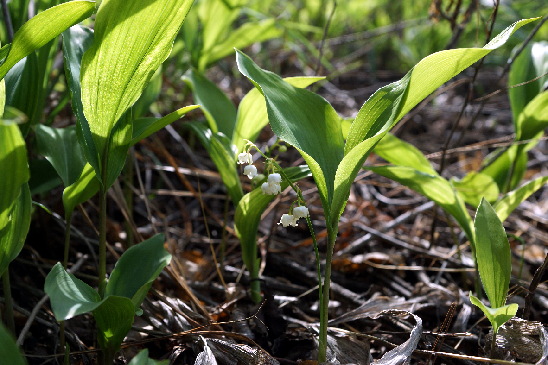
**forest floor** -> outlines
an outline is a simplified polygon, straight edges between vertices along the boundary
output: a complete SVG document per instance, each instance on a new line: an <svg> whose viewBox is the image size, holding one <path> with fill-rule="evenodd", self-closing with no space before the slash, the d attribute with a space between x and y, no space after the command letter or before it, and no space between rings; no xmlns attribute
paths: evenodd
<svg viewBox="0 0 548 365"><path fill-rule="evenodd" d="M174 255L170 264L155 283L117 359L121 365L143 348L148 348L153 359L170 359L172 364L193 364L207 342L220 364L307 364L316 358L319 315L316 262L310 233L304 223L294 228L283 228L277 224L282 213L287 212L295 195L287 190L272 203L261 221L258 238L262 261L261 284L265 300L257 305L248 298L249 280L241 259L240 244L234 233L234 211L218 173L204 149L182 129L184 119L137 145L132 152L134 164L132 224L125 223L126 209L122 203L124 180L110 191L109 216L110 270L130 238L137 242L158 232L167 234L166 248ZM474 364L487 362L489 357L535 364L544 352L537 324L516 321L509 325L494 354L489 351L489 323L478 308L471 305L468 295L474 288L474 266L469 245L454 222L424 197L396 183L363 170L358 176L340 225L334 256L330 310L330 357L333 364L366 364L401 344L414 345L411 364ZM504 92L479 102L473 99L505 86L495 71L485 71L476 82L489 87L484 94L475 96L466 108L452 137L450 133L459 117L467 92L467 84L453 85L412 111L396 129L395 134L423 151L438 169L444 147L448 147L443 176L461 177L468 171L477 170L487 153L512 141L512 123L508 98ZM34 311L21 346L30 364L59 363L59 326L41 289L46 274L62 254L64 228L61 203L46 195L43 200L59 217L38 209L24 250L10 268L19 334ZM523 317L525 299L535 271L543 263L548 247L548 189L543 188L526 201L504 222L512 246L513 270L509 300L520 305L517 317ZM72 267L79 278L93 285L96 280L97 206L92 203L79 210L73 221ZM388 75L385 79L370 80L365 72L355 71L330 82L318 91L344 116L353 116L372 91L403 75ZM95 359L94 326L91 316L80 316L65 323L72 364L93 364ZM326 231L320 199L312 177L300 182L319 242L320 253L324 255ZM548 316L548 287L545 274L534 294L528 320L546 323ZM531 152L526 180L548 173L548 145L544 139ZM305 163L291 147L279 159L283 167ZM261 148L275 140L268 128L260 135L258 144ZM235 79L224 85L227 89L240 90L244 81ZM372 154L367 164L383 163ZM395 351L405 355L404 345ZM185 118L199 118L197 113Z"/></svg>

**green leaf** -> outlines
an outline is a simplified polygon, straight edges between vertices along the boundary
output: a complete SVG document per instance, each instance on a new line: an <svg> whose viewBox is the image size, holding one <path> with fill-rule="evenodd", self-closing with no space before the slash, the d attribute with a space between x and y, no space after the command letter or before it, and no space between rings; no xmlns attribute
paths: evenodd
<svg viewBox="0 0 548 365"><path fill-rule="evenodd" d="M170 361L166 360L158 361L148 358L148 349L143 349L130 361L128 365L168 365Z"/></svg>
<svg viewBox="0 0 548 365"><path fill-rule="evenodd" d="M98 293L91 287L63 269L62 263L57 263L46 277L45 284L45 292L50 298L52 309L57 320L60 321L69 319L75 316L93 311L101 304L101 299Z"/></svg>
<svg viewBox="0 0 548 365"><path fill-rule="evenodd" d="M120 174L125 164L127 157L127 153L131 145L133 131L132 130L133 126L130 117L130 111L122 116L114 126L107 142L107 155L108 157L105 163L106 171L106 178L104 175L102 182L105 188L110 187L116 180Z"/></svg>
<svg viewBox="0 0 548 365"><path fill-rule="evenodd" d="M243 49L255 43L262 42L269 39L280 37L282 34L282 30L279 26L279 20L275 19L265 19L254 22L247 22L237 29L227 32L228 37L221 42L215 43L212 48L205 51L204 52L202 63L205 66L213 63L229 55L233 54L235 48L238 49Z"/></svg>
<svg viewBox="0 0 548 365"><path fill-rule="evenodd" d="M16 32L8 54L4 62L0 67L0 79L4 78L8 71L19 61L35 50L40 48L56 37L69 27L74 24L78 23L91 15L95 9L95 3L91 1L71 1L53 7L36 15L27 22Z"/></svg>
<svg viewBox="0 0 548 365"><path fill-rule="evenodd" d="M159 95L161 91L162 87L162 80L163 76L162 67L159 67L153 75L150 81L144 90L140 97L132 107L132 114L134 119L140 118L149 112L151 105L155 102Z"/></svg>
<svg viewBox="0 0 548 365"><path fill-rule="evenodd" d="M164 248L164 237L161 233L151 238L129 248L118 260L105 289L105 298L112 295L131 299L135 307L134 310L138 309L152 283L159 275L163 269L171 261L171 256Z"/></svg>
<svg viewBox="0 0 548 365"><path fill-rule="evenodd" d="M399 166L376 166L374 167L367 167L367 169L398 182L423 195L434 202L455 218L465 233L469 240L473 243L474 239L473 222L467 211L463 200L456 192L449 181L438 175L431 175L421 172L409 167Z"/></svg>
<svg viewBox="0 0 548 365"><path fill-rule="evenodd" d="M16 365L26 365L27 363L16 344L15 340L5 327L0 323L0 344L3 344L0 347L0 357L5 364Z"/></svg>
<svg viewBox="0 0 548 365"><path fill-rule="evenodd" d="M481 170L481 173L489 176L496 182L500 192L505 192L516 187L522 179L527 168L527 160L528 160L526 152L522 145L511 145L508 149L495 151L492 155L488 155L484 161L486 167Z"/></svg>
<svg viewBox="0 0 548 365"><path fill-rule="evenodd" d="M525 107L518 117L516 125L516 140L521 141L539 137L542 133L544 129L548 127L548 90L537 95Z"/></svg>
<svg viewBox="0 0 548 365"><path fill-rule="evenodd" d="M256 278L258 274L257 248L256 239L258 229L262 214L266 209L269 204L276 196L263 194L259 183L259 186L244 196L239 202L236 209L234 220L236 233L240 241L242 248L242 258L252 278ZM310 170L305 166L297 166L284 169L285 174L293 181L297 181L310 175ZM284 189L289 185L285 179L282 183L282 189Z"/></svg>
<svg viewBox="0 0 548 365"><path fill-rule="evenodd" d="M28 166L26 146L18 126L15 124L2 122L0 119L0 171L10 172L0 179L0 231L4 228L8 222L10 212L14 203L21 192L21 186L29 180L29 170Z"/></svg>
<svg viewBox="0 0 548 365"><path fill-rule="evenodd" d="M21 192L12 209L9 220L6 226L0 233L0 276L2 276L9 265L18 255L23 247L30 226L32 201L28 184L24 184L21 188Z"/></svg>
<svg viewBox="0 0 548 365"><path fill-rule="evenodd" d="M451 178L451 183L456 190L465 201L467 203L474 207L477 207L483 197L488 201L493 202L497 200L499 194L499 190L497 185L493 178L488 175L478 172L470 172L462 180Z"/></svg>
<svg viewBox="0 0 548 365"><path fill-rule="evenodd" d="M174 122L183 117L187 113L200 107L197 105L191 105L179 109L161 118L143 118L137 119L132 122L133 126L133 136L131 141L131 145L137 144L140 141L144 139L168 125Z"/></svg>
<svg viewBox="0 0 548 365"><path fill-rule="evenodd" d="M230 142L227 137L220 133L213 133L204 123L196 122L184 123L184 127L191 129L198 138L210 156L221 176L221 178L234 204L237 204L243 195L240 179L240 175L236 166L236 151L232 149Z"/></svg>
<svg viewBox="0 0 548 365"><path fill-rule="evenodd" d="M106 352L106 358L110 358L118 351L123 340L131 328L134 320L134 309L132 301L128 298L115 296L109 296L92 312L97 325L98 335L97 339L102 350Z"/></svg>
<svg viewBox="0 0 548 365"><path fill-rule="evenodd" d="M33 52L13 66L5 76L7 95L6 104L20 111L30 118L34 115L41 104L40 99L43 86L41 82L37 82L40 78L38 58L34 52Z"/></svg>
<svg viewBox="0 0 548 365"><path fill-rule="evenodd" d="M96 176L95 171L89 163L84 166L81 174L75 182L63 190L63 198L62 196L65 212L65 217L73 212L77 205L86 201L93 197L100 189L100 183Z"/></svg>
<svg viewBox="0 0 548 365"><path fill-rule="evenodd" d="M493 332L497 333L499 328L507 321L515 316L517 312L518 308L518 304L514 303L497 308L492 308L488 307L482 303L479 299L470 293L470 301L475 305L481 309L484 314L490 322L493 328Z"/></svg>
<svg viewBox="0 0 548 365"><path fill-rule="evenodd" d="M504 306L509 286L511 271L511 252L505 230L495 211L485 199L482 199L477 211L474 223L476 239L476 259L479 272L483 287L488 297L492 307L497 308Z"/></svg>
<svg viewBox="0 0 548 365"><path fill-rule="evenodd" d="M236 147L236 151L242 151L247 142L245 140L255 141L260 132L268 123L268 116L265 101L263 96L258 89L253 88L246 94L240 103L237 112L236 123L232 139L232 144ZM324 77L288 77L283 80L298 88L304 88L314 83L324 79Z"/></svg>
<svg viewBox="0 0 548 365"><path fill-rule="evenodd" d="M548 182L548 176L542 176L536 179L535 179L508 193L498 201L494 206L494 208L497 213L497 215L501 221L504 221L511 213L514 210L525 200L532 194L538 190Z"/></svg>
<svg viewBox="0 0 548 365"><path fill-rule="evenodd" d="M374 153L391 164L401 166L409 167L429 175L437 175L437 173L432 167L430 162L417 148L410 144L389 133L374 147Z"/></svg>
<svg viewBox="0 0 548 365"><path fill-rule="evenodd" d="M296 88L284 81L278 76L271 72L260 69L249 57L238 51L237 60L239 71L251 80L261 91L265 98L268 112L269 121L273 130L279 137L299 150L310 168L319 190L325 212L330 212L331 200L333 194L336 169L344 154L344 141L341 129L340 118L330 104L320 96L305 89Z"/></svg>
<svg viewBox="0 0 548 365"><path fill-rule="evenodd" d="M206 78L203 74L196 70L189 70L184 78L185 82L192 88L195 102L200 105L208 121L211 130L215 133L220 132L229 138L233 138L232 137L236 120L236 109L233 104L228 98L216 85Z"/></svg>
<svg viewBox="0 0 548 365"><path fill-rule="evenodd" d="M55 128L42 125L37 125L35 130L37 141L38 153L42 155L48 159L63 181L64 185L68 186L74 183L79 177L86 162L83 156L80 146L77 141L76 130L76 126L71 126L64 128Z"/></svg>
<svg viewBox="0 0 548 365"><path fill-rule="evenodd" d="M103 0L96 15L95 28L95 41L83 55L81 74L82 100L85 115L90 133L93 139L101 160L111 158L107 155L108 144L116 124L138 99L155 71L168 56L171 50L174 39L192 3L192 0L157 1L153 0L132 1L116 0ZM97 171L97 175L103 177L102 171ZM126 130L121 126L118 130ZM107 182L102 183L108 187Z"/></svg>
<svg viewBox="0 0 548 365"><path fill-rule="evenodd" d="M522 83L526 83L518 87L511 87L508 91L514 123L516 123L519 116L525 107L536 95L542 91L544 87L544 83L547 79L546 72L548 72L548 58L546 57L548 45L546 42L537 42L528 45L515 60L510 70L508 82L508 86L514 86ZM539 80L531 81L539 76ZM517 45L516 49L522 47ZM516 131L518 130L516 125Z"/></svg>

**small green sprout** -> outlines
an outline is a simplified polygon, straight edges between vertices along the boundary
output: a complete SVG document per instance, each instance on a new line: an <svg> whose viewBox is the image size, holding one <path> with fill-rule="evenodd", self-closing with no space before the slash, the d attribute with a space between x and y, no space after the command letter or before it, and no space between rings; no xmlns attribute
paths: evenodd
<svg viewBox="0 0 548 365"><path fill-rule="evenodd" d="M491 307L485 305L474 295L470 294L470 299L473 304L480 308L490 322L493 328L493 341L495 341L498 330L504 323L516 315L518 305L514 303L506 306L506 298L508 293L511 270L511 252L507 237L503 226L495 211L485 199L482 199L477 211L474 223L476 239L476 258L481 281L485 292L490 302Z"/></svg>

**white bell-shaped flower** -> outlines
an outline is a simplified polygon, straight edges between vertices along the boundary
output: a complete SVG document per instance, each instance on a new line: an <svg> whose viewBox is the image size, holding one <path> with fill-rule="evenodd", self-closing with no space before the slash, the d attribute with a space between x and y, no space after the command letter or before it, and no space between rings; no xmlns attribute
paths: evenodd
<svg viewBox="0 0 548 365"><path fill-rule="evenodd" d="M283 214L278 224L280 224L284 227L293 226L297 226L296 220L294 216L290 214Z"/></svg>
<svg viewBox="0 0 548 365"><path fill-rule="evenodd" d="M251 154L248 152L243 152L238 155L238 164L252 164L253 161L252 158Z"/></svg>
<svg viewBox="0 0 548 365"><path fill-rule="evenodd" d="M244 167L244 169L243 174L247 176L249 179L253 179L258 174L257 172L257 168L253 165L248 165Z"/></svg>
<svg viewBox="0 0 548 365"><path fill-rule="evenodd" d="M268 183L275 183L280 184L282 180L281 175L277 173L273 173L268 176Z"/></svg>
<svg viewBox="0 0 548 365"><path fill-rule="evenodd" d="M295 218L296 219L305 218L309 215L309 211L307 207L303 206L300 206L293 208L293 214Z"/></svg>

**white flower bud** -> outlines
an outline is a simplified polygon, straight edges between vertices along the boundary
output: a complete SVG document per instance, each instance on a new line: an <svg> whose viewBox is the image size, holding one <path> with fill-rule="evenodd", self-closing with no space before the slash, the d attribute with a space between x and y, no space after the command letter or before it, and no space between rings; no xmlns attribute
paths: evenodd
<svg viewBox="0 0 548 365"><path fill-rule="evenodd" d="M294 208L293 209L293 214L296 220L297 219L301 218L305 218L309 215L309 211L307 207L303 206L299 206Z"/></svg>
<svg viewBox="0 0 548 365"><path fill-rule="evenodd" d="M268 183L277 183L277 184L281 183L282 179L280 174L276 173L275 173L268 175Z"/></svg>
<svg viewBox="0 0 548 365"><path fill-rule="evenodd" d="M283 214L278 224L280 224L284 227L293 226L297 226L296 220L293 215L287 214Z"/></svg>
<svg viewBox="0 0 548 365"><path fill-rule="evenodd" d="M243 174L247 176L249 179L253 179L256 175L257 177L257 170L255 166L253 165L248 165L244 167L244 169Z"/></svg>
<svg viewBox="0 0 548 365"><path fill-rule="evenodd" d="M248 152L243 152L238 155L238 164L252 164L252 157L250 153Z"/></svg>

